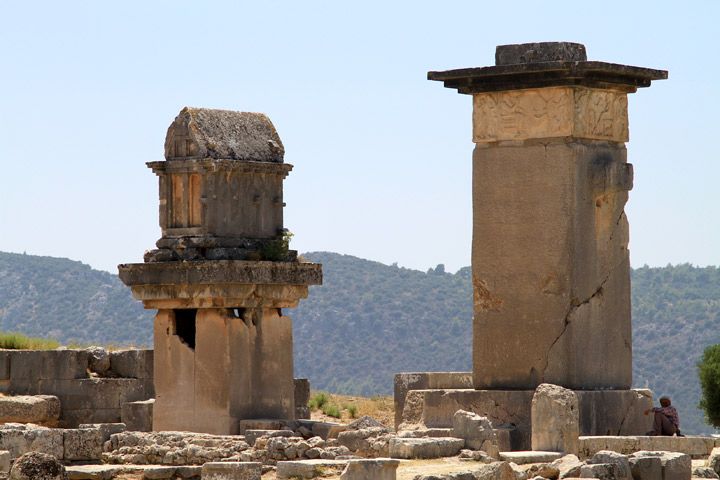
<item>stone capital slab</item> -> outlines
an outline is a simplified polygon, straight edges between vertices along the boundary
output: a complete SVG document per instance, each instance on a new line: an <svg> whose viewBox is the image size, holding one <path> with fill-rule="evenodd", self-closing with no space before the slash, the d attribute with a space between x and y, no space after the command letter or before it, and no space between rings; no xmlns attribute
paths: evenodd
<svg viewBox="0 0 720 480"><path fill-rule="evenodd" d="M502 141L519 141L549 138L567 138L601 140L621 143L629 141L627 107L627 94L620 91L584 87L561 86L552 87L478 93L473 96L473 143L484 144Z"/></svg>

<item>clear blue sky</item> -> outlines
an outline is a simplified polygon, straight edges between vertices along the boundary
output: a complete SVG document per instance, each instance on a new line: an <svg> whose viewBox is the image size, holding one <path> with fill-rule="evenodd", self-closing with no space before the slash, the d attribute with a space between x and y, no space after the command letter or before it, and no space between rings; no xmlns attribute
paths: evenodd
<svg viewBox="0 0 720 480"><path fill-rule="evenodd" d="M631 96L629 159L635 166L635 185L627 208L631 229L632 266L687 262L720 265L720 164L718 150L720 2L579 2L439 2L337 1L299 2L69 1L5 1L0 4L0 251L69 257L113 272L117 263L139 261L159 237L156 178L143 162L162 159L165 130L183 105L267 112L286 146L286 161L296 167L285 182L286 226L296 234L292 246L301 251L329 250L424 270L443 262L451 272L469 263L471 228L471 100L424 78L428 70L491 65L497 44L561 40L585 43L590 59L670 70L670 78Z"/></svg>

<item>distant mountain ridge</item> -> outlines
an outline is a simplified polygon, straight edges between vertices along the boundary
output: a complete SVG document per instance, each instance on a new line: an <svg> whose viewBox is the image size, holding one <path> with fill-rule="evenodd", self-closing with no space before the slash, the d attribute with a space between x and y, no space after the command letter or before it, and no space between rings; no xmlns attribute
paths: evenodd
<svg viewBox="0 0 720 480"><path fill-rule="evenodd" d="M311 287L309 297L287 313L293 317L296 375L310 378L313 388L360 395L391 394L393 373L405 371L469 371L471 367L472 292L470 268L466 267L453 274L445 272L442 266L422 272L330 252L304 253L306 259L324 264L324 286ZM635 386L652 388L657 395L669 394L680 411L683 430L687 433L709 433L713 429L705 424L698 409L699 387L695 366L705 346L720 342L720 268L680 265L658 268L643 267L632 271L634 382ZM35 336L50 336L64 342L115 344L152 346L152 312L145 311L116 276L67 259L0 253L0 329L18 331Z"/></svg>

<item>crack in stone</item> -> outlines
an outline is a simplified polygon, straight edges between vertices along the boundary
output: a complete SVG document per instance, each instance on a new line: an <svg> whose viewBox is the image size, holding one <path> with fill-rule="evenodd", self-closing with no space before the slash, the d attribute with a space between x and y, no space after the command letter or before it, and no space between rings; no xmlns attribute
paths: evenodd
<svg viewBox="0 0 720 480"><path fill-rule="evenodd" d="M547 351L545 358L545 363L542 369L541 381L544 383L546 371L548 367L552 350L566 332L571 322L570 318L573 313L582 306L590 303L593 299L602 294L604 286L609 279L614 269L611 269L594 292L586 299L581 302L573 302L564 317L564 323L563 328L559 335L554 339Z"/></svg>

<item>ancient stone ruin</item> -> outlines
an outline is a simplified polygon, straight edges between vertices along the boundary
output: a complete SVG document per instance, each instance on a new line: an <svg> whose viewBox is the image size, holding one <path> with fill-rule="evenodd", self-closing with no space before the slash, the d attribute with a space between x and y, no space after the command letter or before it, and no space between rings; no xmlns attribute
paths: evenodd
<svg viewBox="0 0 720 480"><path fill-rule="evenodd" d="M165 142L165 161L147 163L159 177L161 238L157 242L158 249L146 252L145 263L119 265L120 277L147 309L157 309L154 330L155 400L153 430L183 430L219 434L239 434L239 420L256 418L295 419L292 322L281 310L294 307L308 294L308 285L322 283L321 265L298 262L296 252L288 249L288 234L283 225L283 180L293 167L283 162L284 147L271 121L263 114L204 109L184 108L169 127Z"/></svg>
<svg viewBox="0 0 720 480"><path fill-rule="evenodd" d="M292 322L281 309L295 307L322 278L321 265L298 261L283 224L283 180L292 167L283 162L284 148L270 120L263 114L184 108L168 129L164 160L147 164L159 176L161 237L140 263L119 265L120 276L146 308L158 310L154 321L154 350L105 351L101 348L47 351L0 351L0 480L122 479L253 480L332 478L347 480L548 480L580 478L611 480L684 480L720 477L720 438L645 436L650 420L641 413L653 404L650 390L632 390L628 241L628 224L623 210L632 186L632 166L626 162L625 144L628 140L627 94L667 76L664 71L587 61L584 46L570 42L498 46L495 66L429 73L428 77L473 97L473 253L474 321L473 372L402 373L395 378L395 431L367 415L347 424L308 420L309 382L293 378Z"/></svg>
<svg viewBox="0 0 720 480"><path fill-rule="evenodd" d="M651 392L631 390L632 372L628 222L623 209L633 182L632 164L627 163L625 144L628 140L627 95L668 75L663 71L587 60L584 45L570 43L543 43L498 46L495 66L428 73L428 77L473 98L473 217L472 272L474 312L472 389L462 383L463 375L433 385L398 388L413 391L413 409L405 409L399 420L410 425L447 426L454 410L465 408L487 415L496 423L512 426L513 447L530 449L531 403L535 388L546 382L577 391L581 434L643 434L650 428L642 412L652 404ZM396 381L406 385L409 377L400 377Z"/></svg>

